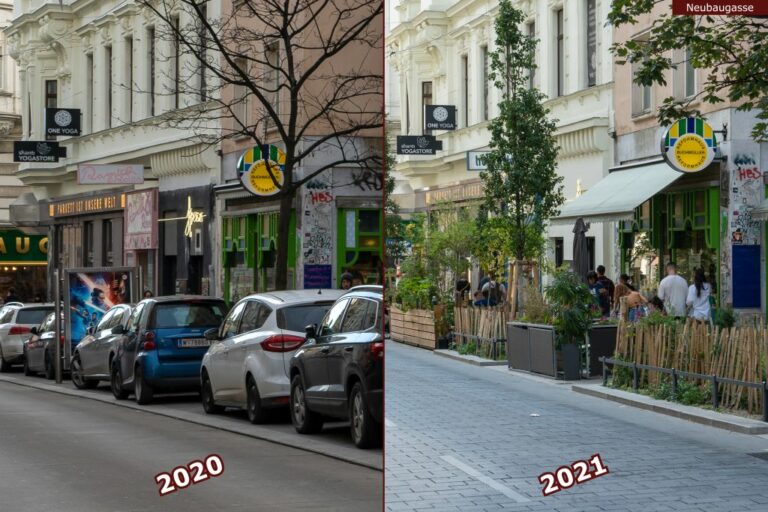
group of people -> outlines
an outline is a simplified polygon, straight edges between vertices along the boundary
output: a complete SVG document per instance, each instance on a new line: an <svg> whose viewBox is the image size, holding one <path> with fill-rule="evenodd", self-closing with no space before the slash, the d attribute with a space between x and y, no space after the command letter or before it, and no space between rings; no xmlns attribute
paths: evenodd
<svg viewBox="0 0 768 512"><path fill-rule="evenodd" d="M340 285L341 290L348 290L352 287L362 285L364 279L362 273L358 271L348 272L348 271L341 274Z"/></svg>
<svg viewBox="0 0 768 512"><path fill-rule="evenodd" d="M687 316L701 322L709 322L711 318L711 307L710 298L713 290L702 268L695 269L693 283L689 285L685 279L677 273L677 266L671 262L666 265L666 276L661 280L656 295L649 300L634 288L627 274L622 274L617 285L605 275L605 267L601 265L587 274L587 281L591 292L597 301L602 316L619 315L620 299L625 296L629 321L635 321L653 311L666 315L682 318Z"/></svg>
<svg viewBox="0 0 768 512"><path fill-rule="evenodd" d="M22 299L16 293L16 289L12 287L8 289L8 290L5 296L2 300L2 304L8 304L14 302L22 302ZM39 303L43 302L43 297L39 294L35 294L33 298L32 302Z"/></svg>

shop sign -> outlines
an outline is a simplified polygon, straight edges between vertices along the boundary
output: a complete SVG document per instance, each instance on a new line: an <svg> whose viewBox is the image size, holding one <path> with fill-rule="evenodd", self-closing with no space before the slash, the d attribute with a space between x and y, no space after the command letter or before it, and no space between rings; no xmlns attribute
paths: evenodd
<svg viewBox="0 0 768 512"><path fill-rule="evenodd" d="M441 189L431 190L426 192L426 205L432 205L450 202L457 202L475 199L482 198L484 194L482 182L474 181Z"/></svg>
<svg viewBox="0 0 768 512"><path fill-rule="evenodd" d="M80 109L54 108L45 108L45 133L49 136L79 136L81 133L81 114Z"/></svg>
<svg viewBox="0 0 768 512"><path fill-rule="evenodd" d="M101 196L69 200L54 203L49 205L49 213L50 217L62 217L106 212L121 209L125 207L125 194L115 193Z"/></svg>
<svg viewBox="0 0 768 512"><path fill-rule="evenodd" d="M440 130L456 130L456 107L452 105L425 105L425 130L431 130L435 129Z"/></svg>
<svg viewBox="0 0 768 512"><path fill-rule="evenodd" d="M186 220L184 235L188 238L192 238L193 229L193 225L202 222L205 216L203 212L194 210L192 206L192 200L191 196L188 196L188 206L187 211L184 217L164 218L159 220L159 222L173 221L182 220Z"/></svg>
<svg viewBox="0 0 768 512"><path fill-rule="evenodd" d="M243 153L238 162L237 169L240 180L246 190L257 196L271 196L279 193L284 182L284 172L286 157L285 153L275 145L265 145L263 146L255 146Z"/></svg>
<svg viewBox="0 0 768 512"><path fill-rule="evenodd" d="M437 150L442 150L442 141L438 141L434 136L423 135L417 136L397 136L396 142L397 154L408 155L435 155Z"/></svg>
<svg viewBox="0 0 768 512"><path fill-rule="evenodd" d="M332 265L304 265L304 289L325 289L332 288Z"/></svg>
<svg viewBox="0 0 768 512"><path fill-rule="evenodd" d="M124 224L125 228L124 251L137 250L158 249L157 218L158 193L156 189L126 193L126 204L124 212Z"/></svg>
<svg viewBox="0 0 768 512"><path fill-rule="evenodd" d="M52 141L14 141L14 162L41 162L54 163L67 156L65 147L60 147L58 142Z"/></svg>
<svg viewBox="0 0 768 512"><path fill-rule="evenodd" d="M47 264L48 241L48 237L44 235L28 235L18 230L0 231L0 263L11 264Z"/></svg>
<svg viewBox="0 0 768 512"><path fill-rule="evenodd" d="M717 146L716 136L711 126L701 118L686 118L678 121L669 127L661 140L661 152L666 162L675 170L686 173L694 173L705 169L714 159Z"/></svg>
<svg viewBox="0 0 768 512"><path fill-rule="evenodd" d="M480 171L488 169L485 160L486 155L490 154L490 151L468 151L466 159L467 161L467 171Z"/></svg>
<svg viewBox="0 0 768 512"><path fill-rule="evenodd" d="M144 166L140 164L136 165L132 164L114 165L80 164L78 167L78 184L140 184L144 183Z"/></svg>

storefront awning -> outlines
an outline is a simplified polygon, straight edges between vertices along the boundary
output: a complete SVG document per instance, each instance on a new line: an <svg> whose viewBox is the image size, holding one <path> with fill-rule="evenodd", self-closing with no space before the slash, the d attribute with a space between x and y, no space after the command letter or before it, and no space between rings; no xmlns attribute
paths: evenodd
<svg viewBox="0 0 768 512"><path fill-rule="evenodd" d="M578 218L593 222L604 222L631 219L633 215L634 209L682 177L683 173L674 170L664 162L647 165L614 170L582 195L564 205L559 216L551 220L555 223L560 224L573 222Z"/></svg>

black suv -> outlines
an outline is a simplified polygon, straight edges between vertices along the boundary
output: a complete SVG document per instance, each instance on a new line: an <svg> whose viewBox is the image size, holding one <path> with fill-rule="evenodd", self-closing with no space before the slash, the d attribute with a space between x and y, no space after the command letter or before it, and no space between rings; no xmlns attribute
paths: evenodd
<svg viewBox="0 0 768 512"><path fill-rule="evenodd" d="M306 434L318 432L322 427L325 416L349 420L353 439L356 445L361 448L380 446L382 441L383 401L383 369L384 349L383 326L383 295L381 291L369 290L350 291L339 298L328 312L319 326L307 326L305 343L292 358L290 366L291 391L290 396L291 419L297 432Z"/></svg>

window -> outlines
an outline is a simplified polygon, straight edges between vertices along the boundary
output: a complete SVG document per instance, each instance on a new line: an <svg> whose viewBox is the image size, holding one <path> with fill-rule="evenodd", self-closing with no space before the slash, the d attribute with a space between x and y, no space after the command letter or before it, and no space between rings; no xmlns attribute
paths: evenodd
<svg viewBox="0 0 768 512"><path fill-rule="evenodd" d="M536 87L536 51L534 48L534 65L529 71L529 82L528 84L530 90ZM533 21L527 24L527 34L530 39L535 40L536 38L536 31L535 22Z"/></svg>
<svg viewBox="0 0 768 512"><path fill-rule="evenodd" d="M147 44L149 67L148 85L147 89L149 93L149 112L151 116L156 116L155 103L155 62L156 56L155 33L155 28L150 26L147 30Z"/></svg>
<svg viewBox="0 0 768 512"><path fill-rule="evenodd" d="M349 301L347 300L343 300L338 302L333 306L324 320L320 332L320 336L326 336L340 331L341 321L343 317L344 310Z"/></svg>
<svg viewBox="0 0 768 512"><path fill-rule="evenodd" d="M597 57L596 49L597 45L596 12L596 0L586 0L586 84L588 88L596 85Z"/></svg>
<svg viewBox="0 0 768 512"><path fill-rule="evenodd" d="M465 127L469 126L469 93L468 58L467 54L461 57L461 68L462 90L463 123Z"/></svg>
<svg viewBox="0 0 768 512"><path fill-rule="evenodd" d="M113 255L114 257L113 248L113 221L109 220L104 220L102 223L102 247L103 261L107 266L111 266L114 262Z"/></svg>
<svg viewBox="0 0 768 512"><path fill-rule="evenodd" d="M277 324L280 329L297 332L304 332L306 325L319 325L325 315L330 309L334 302L326 302L299 306L285 307L278 310L277 319Z"/></svg>
<svg viewBox="0 0 768 512"><path fill-rule="evenodd" d="M482 109L483 115L482 120L484 121L489 119L489 113L490 109L489 100L489 84L488 82L489 78L488 74L489 62L488 46L481 46L481 62L482 68L480 73L480 77L482 85L482 103L483 101Z"/></svg>
<svg viewBox="0 0 768 512"><path fill-rule="evenodd" d="M112 64L112 46L106 46L105 49L105 81L104 79L105 89L104 93L107 101L105 112L106 118L106 127L111 129L112 125L113 87Z"/></svg>
<svg viewBox="0 0 768 512"><path fill-rule="evenodd" d="M128 89L126 97L126 105L124 110L127 115L127 120L129 123L133 121L133 93L134 89L133 84L133 37L127 37L125 43L125 57L124 61L126 66L126 85Z"/></svg>
<svg viewBox="0 0 768 512"><path fill-rule="evenodd" d="M57 80L45 80L45 108L53 108L57 107ZM46 140L56 140L56 136L45 136Z"/></svg>
<svg viewBox="0 0 768 512"><path fill-rule="evenodd" d="M103 316L97 325L95 331L101 331L105 329L110 328L110 323L114 320L118 310L110 310Z"/></svg>
<svg viewBox="0 0 768 512"><path fill-rule="evenodd" d="M92 220L88 222L84 222L84 248L85 252L84 257L86 266L92 266L94 262L94 224Z"/></svg>
<svg viewBox="0 0 768 512"><path fill-rule="evenodd" d="M94 129L95 108L94 107L94 66L93 53L86 54L86 100L88 111L88 118L89 122L88 131L93 133Z"/></svg>
<svg viewBox="0 0 768 512"><path fill-rule="evenodd" d="M240 328L238 332L243 333L253 331L262 327L269 317L272 311L268 305L253 300L248 302L243 316Z"/></svg>
<svg viewBox="0 0 768 512"><path fill-rule="evenodd" d="M33 324L37 325L44 320L45 316L52 311L48 308L37 308L33 309L25 308L19 310L15 323L20 324L25 324L29 325ZM11 309L11 314L14 312Z"/></svg>
<svg viewBox="0 0 768 512"><path fill-rule="evenodd" d="M642 64L641 62L632 63L631 71L632 75L632 115L635 116L644 114L650 112L651 108L651 87L647 86L639 85L634 82L636 76Z"/></svg>
<svg viewBox="0 0 768 512"><path fill-rule="evenodd" d="M556 63L556 96L561 96L565 93L564 82L565 67L564 62L564 43L563 8L556 11Z"/></svg>
<svg viewBox="0 0 768 512"><path fill-rule="evenodd" d="M235 125L235 132L241 127L248 127L249 110L248 99L248 90L246 86L241 84L235 84L233 87L233 98L232 113L236 120ZM248 65L246 59L242 58L235 59L236 66L247 73Z"/></svg>
<svg viewBox="0 0 768 512"><path fill-rule="evenodd" d="M222 304L211 302L196 302L194 303L184 302L178 303L163 303L159 304L154 308L152 324L153 328L176 328L199 327L218 327L221 323L224 317L223 302Z"/></svg>
<svg viewBox="0 0 768 512"><path fill-rule="evenodd" d="M359 298L352 298L350 304L345 315L341 330L343 332L348 332L365 331L375 327L376 323L377 304L373 301Z"/></svg>
<svg viewBox="0 0 768 512"><path fill-rule="evenodd" d="M432 81L422 82L422 120L421 127L425 134L431 134L433 130L426 130L425 127L426 126L425 119L426 113L425 115L427 105L432 105L433 97Z"/></svg>
<svg viewBox="0 0 768 512"><path fill-rule="evenodd" d="M132 332L137 333L139 329L141 321L141 315L147 304L148 303L141 303L137 305L132 314L129 321L129 331Z"/></svg>
<svg viewBox="0 0 768 512"><path fill-rule="evenodd" d="M180 103L180 49L179 32L180 28L179 21L179 17L177 15L171 19L172 26L174 31L173 42L173 68L174 90L174 108L178 110Z"/></svg>
<svg viewBox="0 0 768 512"><path fill-rule="evenodd" d="M237 304L229 314L223 324L221 329L220 338L222 339L226 339L237 334L239 323L240 325L240 318L248 302L244 301Z"/></svg>
<svg viewBox="0 0 768 512"><path fill-rule="evenodd" d="M206 73L207 69L205 64L202 63L207 61L207 46L206 27L202 20L207 20L207 7L204 3L200 8L200 22L198 28L198 36L200 47L200 56L201 60L199 72L200 98L200 102L208 101Z"/></svg>
<svg viewBox="0 0 768 512"><path fill-rule="evenodd" d="M278 116L280 115L280 101L279 88L280 84L279 77L279 43L275 42L267 45L265 51L266 71L264 75L265 83L265 88L269 95L272 99L270 103Z"/></svg>
<svg viewBox="0 0 768 512"><path fill-rule="evenodd" d="M563 237L555 237L554 240L555 266L559 268L559 267L563 265L564 259L564 241Z"/></svg>
<svg viewBox="0 0 768 512"><path fill-rule="evenodd" d="M672 64L676 67L673 71L673 79L674 97L678 100L683 100L696 95L695 70L691 61L691 53L690 49L679 49L673 51L673 55Z"/></svg>

